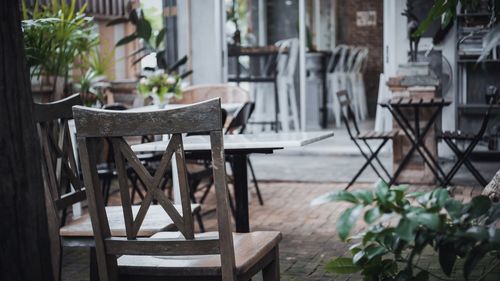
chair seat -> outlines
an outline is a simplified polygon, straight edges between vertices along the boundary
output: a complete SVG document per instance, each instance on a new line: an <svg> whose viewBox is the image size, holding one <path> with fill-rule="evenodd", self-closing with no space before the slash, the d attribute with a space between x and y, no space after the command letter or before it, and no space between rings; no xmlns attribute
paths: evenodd
<svg viewBox="0 0 500 281"><path fill-rule="evenodd" d="M438 138L445 139L464 140L471 140L475 139L476 136L473 134L469 133L465 133L458 131L446 131L438 135Z"/></svg>
<svg viewBox="0 0 500 281"><path fill-rule="evenodd" d="M219 255L179 256L140 256L124 255L118 258L118 263L120 274L126 275L161 276L194 276L221 275L221 261ZM236 271L237 275L245 273L249 270L259 261L273 250L281 240L281 233L276 231L257 231L249 233L233 233ZM161 232L152 236L152 238L168 238L173 239L182 237L179 232ZM196 238L209 237L217 237L218 232L207 232L207 233L196 234Z"/></svg>
<svg viewBox="0 0 500 281"><path fill-rule="evenodd" d="M373 139L391 139L395 137L398 133L398 131L394 130L386 132L372 131L370 131L362 132L354 138L362 140Z"/></svg>
<svg viewBox="0 0 500 281"><path fill-rule="evenodd" d="M174 223L160 205L151 205L148 210L138 234L141 237L148 237L161 231L171 230L175 229ZM90 215L87 213L80 217L67 223L66 225L60 228L60 235L63 237L93 237L93 232L91 222ZM126 236L123 211L121 206L109 206L105 208L108 218L111 232L113 236ZM200 208L199 204L192 204L191 206L193 214L194 213L198 212ZM139 205L133 205L132 210L135 217L140 207ZM174 205L178 211L182 216L182 207L179 205Z"/></svg>

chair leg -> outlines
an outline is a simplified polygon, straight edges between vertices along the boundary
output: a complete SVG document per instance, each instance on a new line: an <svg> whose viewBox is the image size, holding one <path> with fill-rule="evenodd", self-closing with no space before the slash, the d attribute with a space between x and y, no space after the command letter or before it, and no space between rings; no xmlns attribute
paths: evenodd
<svg viewBox="0 0 500 281"><path fill-rule="evenodd" d="M264 204L263 200L258 184L253 167L251 162L249 158L247 158L248 167L249 167L252 176L252 180L254 184L259 202L259 203L262 207Z"/></svg>
<svg viewBox="0 0 500 281"><path fill-rule="evenodd" d="M367 160L363 166L361 168L356 174L346 187L345 190L349 189L349 188L357 179L366 168L370 165L376 174L381 178L382 178L380 174L373 164L371 162L377 155L381 149L385 144L388 140L384 140L377 148L372 154L369 158L362 150L359 144L353 138L353 141L359 149L361 153L365 158Z"/></svg>
<svg viewBox="0 0 500 281"><path fill-rule="evenodd" d="M392 178L390 174L385 167L381 162L378 157L377 155L375 158L376 161L382 169L387 177L388 177L389 181L387 182L391 181ZM367 141L365 139L364 142L371 154L373 154L374 153L372 149L369 145ZM387 139L383 141L385 142L384 143L388 141Z"/></svg>
<svg viewBox="0 0 500 281"><path fill-rule="evenodd" d="M195 214L195 217L196 219L201 233L204 233L205 232L205 228L203 222L201 212L201 210L199 211Z"/></svg>
<svg viewBox="0 0 500 281"><path fill-rule="evenodd" d="M457 146L453 142L451 139L445 139L444 140L456 155L458 158L458 160L449 172L445 179L445 184L448 185L459 169L463 165L465 165L475 178L483 187L487 185L487 181L484 178L468 159L468 157L473 150L476 144L471 143L465 152L461 152Z"/></svg>
<svg viewBox="0 0 500 281"><path fill-rule="evenodd" d="M263 277L263 281L276 281L280 280L280 271L279 254L279 250L278 245L274 248L273 252L274 258L271 263L270 263L265 267L263 268L262 273Z"/></svg>

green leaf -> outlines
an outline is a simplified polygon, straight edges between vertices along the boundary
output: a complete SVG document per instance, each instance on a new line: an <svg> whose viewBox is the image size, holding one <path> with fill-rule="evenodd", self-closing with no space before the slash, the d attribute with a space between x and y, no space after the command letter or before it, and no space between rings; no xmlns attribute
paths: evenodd
<svg viewBox="0 0 500 281"><path fill-rule="evenodd" d="M127 18L121 17L123 18L119 18L112 20L105 25L107 26L111 26L119 24L121 24L129 22L129 19Z"/></svg>
<svg viewBox="0 0 500 281"><path fill-rule="evenodd" d="M419 224L415 221L410 220L406 218L402 218L399 223L395 230L395 232L401 239L406 241L410 241L414 240L414 239L415 233L414 235L415 230L418 225Z"/></svg>
<svg viewBox="0 0 500 281"><path fill-rule="evenodd" d="M444 206L444 208L445 208L452 219L460 219L460 218L462 215L463 204L459 201L452 199L448 199Z"/></svg>
<svg viewBox="0 0 500 281"><path fill-rule="evenodd" d="M453 244L451 243L443 243L443 244L439 246L439 262L442 269L444 273L449 277L452 272L453 268L456 261L457 257L455 253L455 248Z"/></svg>
<svg viewBox="0 0 500 281"><path fill-rule="evenodd" d="M488 196L484 196L480 195L482 196L477 196L472 199L470 203L470 207L468 211L469 214L471 218L477 218L487 213L491 206L491 201Z"/></svg>
<svg viewBox="0 0 500 281"><path fill-rule="evenodd" d="M409 185L405 185L407 184L403 185L399 185L390 187L390 190L397 191L401 191L405 192L409 189Z"/></svg>
<svg viewBox="0 0 500 281"><path fill-rule="evenodd" d="M379 181L376 186L375 191L376 198L382 203L388 202L387 201L387 197L389 190L388 184L383 181Z"/></svg>
<svg viewBox="0 0 500 281"><path fill-rule="evenodd" d="M369 224L371 224L377 220L382 214L379 208L377 207L375 207L365 212L364 217L365 222Z"/></svg>
<svg viewBox="0 0 500 281"><path fill-rule="evenodd" d="M161 29L158 33L156 37L155 45L157 49L163 41L165 37L167 30L167 28L165 27Z"/></svg>
<svg viewBox="0 0 500 281"><path fill-rule="evenodd" d="M149 42L150 39L152 34L152 28L150 23L146 18L142 17L141 17L138 22L137 25L137 36L143 39L147 42Z"/></svg>
<svg viewBox="0 0 500 281"><path fill-rule="evenodd" d="M429 273L426 271L423 270L421 271L415 276L415 280L422 281L428 281L429 279Z"/></svg>
<svg viewBox="0 0 500 281"><path fill-rule="evenodd" d="M330 261L326 264L325 269L328 273L329 272L340 274L352 274L360 271L361 267L358 266L353 263L351 258L337 258L337 259Z"/></svg>
<svg viewBox="0 0 500 281"><path fill-rule="evenodd" d="M334 191L336 192L331 192L316 198L311 202L311 205L319 205L327 202L331 202L346 201L348 202L357 204L358 202L357 198L349 192L345 191Z"/></svg>
<svg viewBox="0 0 500 281"><path fill-rule="evenodd" d="M411 213L407 214L408 219L417 222L417 223L426 227L433 230L437 230L441 228L442 224L442 221L438 213L420 212L422 213Z"/></svg>
<svg viewBox="0 0 500 281"><path fill-rule="evenodd" d="M449 198L449 191L443 188L439 188L433 192L432 196L434 200L435 205L436 205L440 208L444 207L446 203Z"/></svg>
<svg viewBox="0 0 500 281"><path fill-rule="evenodd" d="M371 204L373 201L373 195L372 191L368 190L357 190L352 192L352 196L353 194L357 199L361 201L366 205Z"/></svg>
<svg viewBox="0 0 500 281"><path fill-rule="evenodd" d="M377 256L382 255L385 253L385 248L378 246L374 245L370 245L364 250L366 254L366 257L371 260L372 259Z"/></svg>
<svg viewBox="0 0 500 281"><path fill-rule="evenodd" d="M133 34L126 36L118 41L116 44L117 47L120 46L127 44L137 39L138 38L136 34L134 32Z"/></svg>
<svg viewBox="0 0 500 281"><path fill-rule="evenodd" d="M487 251L485 251L485 248L481 245L472 249L467 255L464 263L463 270L464 278L469 281L469 277L471 273L472 273L479 262L485 255Z"/></svg>
<svg viewBox="0 0 500 281"><path fill-rule="evenodd" d="M363 250L358 252L353 256L352 261L353 263L359 265L361 261L365 256L366 253Z"/></svg>
<svg viewBox="0 0 500 281"><path fill-rule="evenodd" d="M498 204L493 204L489 211L487 220L485 222L486 226L487 225L491 224L497 221L500 217L500 204L496 203Z"/></svg>
<svg viewBox="0 0 500 281"><path fill-rule="evenodd" d="M363 205L356 205L356 206L349 208L342 213L338 220L336 227L338 234L341 239L341 240L345 241L356 222L363 209Z"/></svg>
<svg viewBox="0 0 500 281"><path fill-rule="evenodd" d="M134 65L140 62L142 62L140 61L151 53L147 52L146 53L142 55L137 59L132 62L132 65Z"/></svg>

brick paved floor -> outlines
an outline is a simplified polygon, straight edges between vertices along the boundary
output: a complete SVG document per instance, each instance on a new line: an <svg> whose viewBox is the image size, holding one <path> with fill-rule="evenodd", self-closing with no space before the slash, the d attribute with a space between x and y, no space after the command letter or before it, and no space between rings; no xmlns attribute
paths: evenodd
<svg viewBox="0 0 500 281"><path fill-rule="evenodd" d="M261 191L265 201L264 206L260 206L251 188L250 207L250 222L252 230L280 230L283 235L283 240L280 245L280 260L282 275L282 280L360 280L359 276L334 276L324 271L324 265L328 260L343 255L346 251L346 246L337 239L335 228L335 224L339 215L346 205L338 203L328 203L323 205L310 207L311 200L325 193L343 188L346 184L329 183L267 182L269 183L261 183ZM84 250L66 249L63 261L63 280L88 280L88 253ZM459 199L467 198L480 192L479 188L470 188L458 187L454 192ZM205 225L208 230L215 230L215 212L205 216ZM352 188L370 188L372 184L358 184ZM212 195L204 208L209 209L214 204ZM425 190L430 188L419 186L411 189ZM430 261L425 264L430 267L435 263Z"/></svg>

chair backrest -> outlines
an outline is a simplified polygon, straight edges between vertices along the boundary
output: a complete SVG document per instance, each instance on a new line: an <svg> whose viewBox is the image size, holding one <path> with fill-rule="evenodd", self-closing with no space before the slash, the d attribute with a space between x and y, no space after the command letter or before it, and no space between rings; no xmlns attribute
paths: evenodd
<svg viewBox="0 0 500 281"><path fill-rule="evenodd" d="M359 53L356 62L355 61L354 71L361 72L361 73L365 71L368 60L369 49L365 47L363 47Z"/></svg>
<svg viewBox="0 0 500 281"><path fill-rule="evenodd" d="M47 190L50 195L53 210L57 217L55 218L60 226L64 224L64 219L60 215L60 211L64 210L71 205L86 199L85 190L81 182L73 147L68 122L69 120L73 119L72 107L76 105L82 105L82 101L79 94L75 94L65 99L50 103L44 104L34 103L34 116L38 129L42 152L42 163L44 180Z"/></svg>
<svg viewBox="0 0 500 281"><path fill-rule="evenodd" d="M165 109L146 112L109 111L78 106L73 108L77 133L83 177L86 187L88 204L94 232L99 273L101 280L116 280L118 275L117 255L152 255L156 256L201 255L221 255L222 280L234 280L235 276L234 250L229 217L221 118L221 102L219 98L184 107L170 110ZM198 239L194 237L194 230L187 179L182 134L204 132L209 131L217 205L218 237ZM96 139L109 137L113 146L117 171L126 232L126 238L113 237L111 233L98 178L94 154ZM155 174L151 175L141 163L124 137L167 134L172 135ZM145 238L137 239L137 234L150 205L154 199L160 204L182 235L182 239L165 239ZM167 171L171 158L175 154L179 179L182 210L182 215L176 209L160 188L160 182ZM147 193L135 218L132 212L126 169L127 163L141 179L147 189Z"/></svg>
<svg viewBox="0 0 500 281"><path fill-rule="evenodd" d="M182 94L182 98L178 99L173 102L177 103L188 104L195 103L215 98L220 98L222 103L242 103L246 102L250 100L250 96L248 92L243 89L239 87L227 84L209 84L205 85L201 85L191 86L183 90Z"/></svg>
<svg viewBox="0 0 500 281"><path fill-rule="evenodd" d="M337 97L339 101L340 107L341 105L340 112L341 118L343 122L346 126L348 133L350 136L352 138L360 133L358 125L356 121L355 115L351 107L351 103L350 99L346 90L342 90L342 91L337 92ZM352 128L351 126L352 123Z"/></svg>
<svg viewBox="0 0 500 281"><path fill-rule="evenodd" d="M227 127L226 132L226 134L238 134L243 133L246 128L246 126L250 117L253 112L255 105L255 104L251 102L247 102L237 111Z"/></svg>
<svg viewBox="0 0 500 281"><path fill-rule="evenodd" d="M297 64L299 47L299 40L296 38L292 38L290 39L282 40L277 42L276 44L279 48L277 59L277 72L278 76L284 76L291 77L294 75Z"/></svg>

